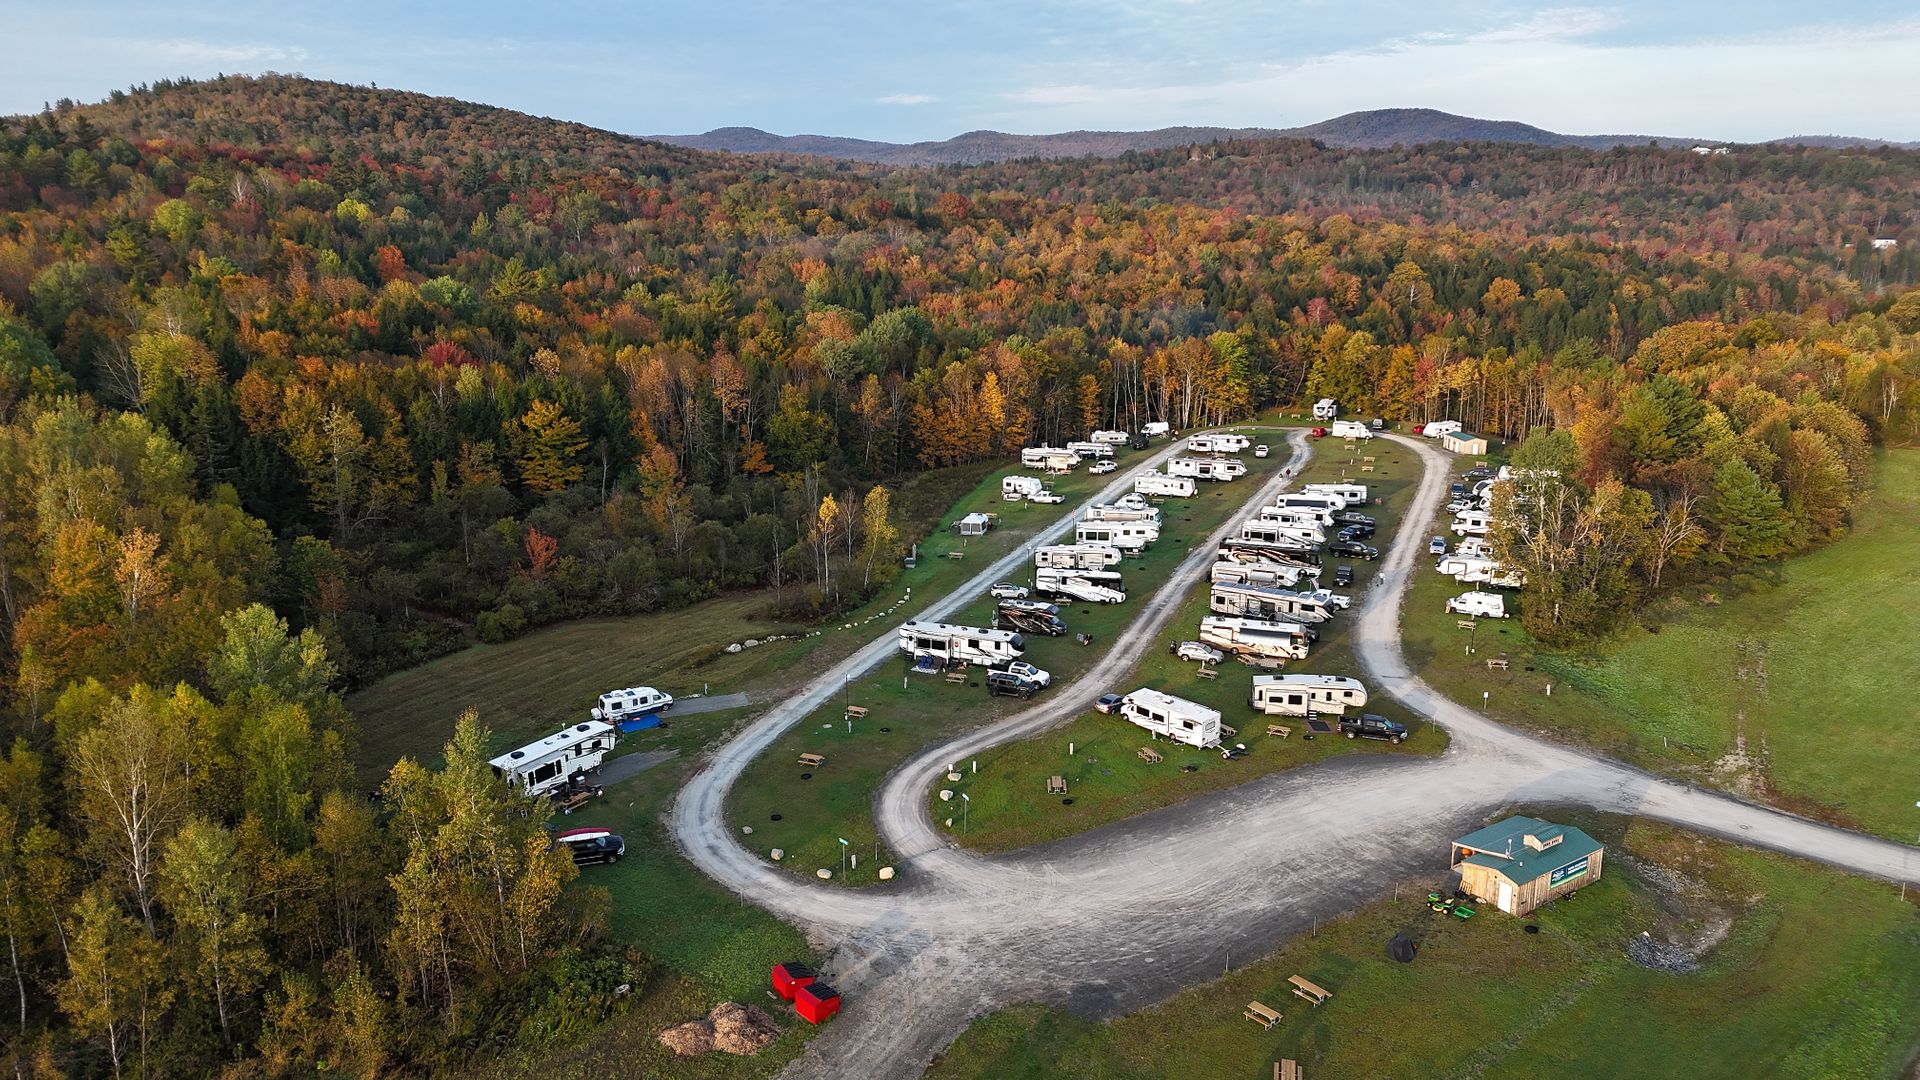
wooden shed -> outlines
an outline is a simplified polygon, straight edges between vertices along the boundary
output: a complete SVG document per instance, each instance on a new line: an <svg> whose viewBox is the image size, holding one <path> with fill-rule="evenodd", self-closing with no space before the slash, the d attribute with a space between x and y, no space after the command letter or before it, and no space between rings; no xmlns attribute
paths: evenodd
<svg viewBox="0 0 1920 1080"><path fill-rule="evenodd" d="M1458 431L1442 435L1441 442L1443 448L1457 454L1473 456L1485 456L1488 451L1488 442L1486 438L1466 431Z"/></svg>
<svg viewBox="0 0 1920 1080"><path fill-rule="evenodd" d="M1461 873L1461 889L1482 903L1491 903L1507 914L1523 916L1545 903L1597 881L1601 876L1604 847L1580 829L1517 815L1452 841L1450 864Z"/></svg>

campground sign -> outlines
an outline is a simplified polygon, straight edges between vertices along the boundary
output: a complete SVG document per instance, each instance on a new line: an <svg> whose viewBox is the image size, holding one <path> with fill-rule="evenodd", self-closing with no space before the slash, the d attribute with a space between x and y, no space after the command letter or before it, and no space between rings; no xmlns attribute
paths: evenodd
<svg viewBox="0 0 1920 1080"><path fill-rule="evenodd" d="M1584 876L1589 871L1591 856L1583 856L1582 858L1551 871L1548 878L1548 884L1550 888L1558 886L1565 882Z"/></svg>

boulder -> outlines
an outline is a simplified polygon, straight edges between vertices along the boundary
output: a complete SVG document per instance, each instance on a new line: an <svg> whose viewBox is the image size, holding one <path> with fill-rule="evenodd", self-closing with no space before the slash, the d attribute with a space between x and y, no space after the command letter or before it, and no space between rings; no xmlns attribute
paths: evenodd
<svg viewBox="0 0 1920 1080"><path fill-rule="evenodd" d="M877 877L882 881L891 881L895 875L895 868L891 866L884 866L878 869Z"/></svg>
<svg viewBox="0 0 1920 1080"><path fill-rule="evenodd" d="M828 880L832 878L834 872L830 869L822 868L816 871L816 877L822 880Z"/></svg>

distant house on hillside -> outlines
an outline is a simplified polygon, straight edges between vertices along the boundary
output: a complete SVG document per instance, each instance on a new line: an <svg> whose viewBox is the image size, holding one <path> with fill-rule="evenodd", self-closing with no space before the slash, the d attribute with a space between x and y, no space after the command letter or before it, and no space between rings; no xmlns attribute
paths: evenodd
<svg viewBox="0 0 1920 1080"><path fill-rule="evenodd" d="M1691 148L1691 152L1700 155L1725 155L1729 153L1729 148L1724 146L1695 145Z"/></svg>
<svg viewBox="0 0 1920 1080"><path fill-rule="evenodd" d="M1871 241L1873 250L1892 250L1898 247L1899 241L1897 238L1887 237L1874 237Z"/></svg>

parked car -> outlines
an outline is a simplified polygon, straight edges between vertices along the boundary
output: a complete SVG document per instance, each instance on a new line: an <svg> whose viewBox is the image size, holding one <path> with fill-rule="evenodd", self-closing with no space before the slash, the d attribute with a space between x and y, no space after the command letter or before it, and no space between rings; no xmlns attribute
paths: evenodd
<svg viewBox="0 0 1920 1080"><path fill-rule="evenodd" d="M1101 475L1115 471L1118 467L1118 463L1110 459L1095 462L1088 470L1091 475Z"/></svg>
<svg viewBox="0 0 1920 1080"><path fill-rule="evenodd" d="M998 599L1025 599L1030 595L1030 591L1027 587L1007 582L993 584L989 590L991 598Z"/></svg>
<svg viewBox="0 0 1920 1080"><path fill-rule="evenodd" d="M1049 504L1056 504L1065 502L1064 497L1054 492L1045 490L1028 495L1027 501L1034 503Z"/></svg>
<svg viewBox="0 0 1920 1080"><path fill-rule="evenodd" d="M1123 695L1115 693L1110 693L1101 696L1096 702L1094 708L1101 713L1111 714L1116 712L1120 707L1124 699Z"/></svg>
<svg viewBox="0 0 1920 1080"><path fill-rule="evenodd" d="M1455 498L1448 503L1446 508L1450 512L1456 514L1466 510L1478 508L1476 503L1470 498Z"/></svg>
<svg viewBox="0 0 1920 1080"><path fill-rule="evenodd" d="M986 689L991 696L1014 696L1022 698L1030 698L1040 687L1022 677L1007 671L990 671L987 676Z"/></svg>
<svg viewBox="0 0 1920 1080"><path fill-rule="evenodd" d="M1269 455L1270 451L1269 447L1265 444L1259 444L1254 447L1253 453L1256 458L1265 458Z"/></svg>
<svg viewBox="0 0 1920 1080"><path fill-rule="evenodd" d="M1336 568L1333 578L1333 583L1337 586L1345 587L1351 585L1354 577L1353 568L1349 565L1342 564Z"/></svg>
<svg viewBox="0 0 1920 1080"><path fill-rule="evenodd" d="M1411 429L1412 433L1416 435L1420 435L1423 434L1425 425L1423 423L1419 424L1414 424Z"/></svg>
<svg viewBox="0 0 1920 1080"><path fill-rule="evenodd" d="M1338 722L1339 729L1349 738L1365 738L1386 741L1397 744L1407 737L1408 729L1403 725L1376 714L1366 713L1356 717L1344 717Z"/></svg>
<svg viewBox="0 0 1920 1080"><path fill-rule="evenodd" d="M1507 617L1504 598L1498 594L1478 591L1472 591L1446 600L1446 613L1482 617L1503 618Z"/></svg>
<svg viewBox="0 0 1920 1080"><path fill-rule="evenodd" d="M1337 535L1337 539L1345 541L1370 539L1375 534L1375 526L1363 524L1354 524L1343 527Z"/></svg>
<svg viewBox="0 0 1920 1080"><path fill-rule="evenodd" d="M563 831L555 835L555 842L569 847L574 863L578 866L616 863L625 853L626 846L622 837L600 828L582 828Z"/></svg>
<svg viewBox="0 0 1920 1080"><path fill-rule="evenodd" d="M1050 685L1051 677L1050 672L1026 661L1013 661L1005 670L1009 673L1025 679L1039 688L1044 688Z"/></svg>
<svg viewBox="0 0 1920 1080"><path fill-rule="evenodd" d="M1346 525L1363 525L1372 526L1376 524L1375 519L1367 515L1349 510L1336 511L1332 516L1332 520L1335 524Z"/></svg>
<svg viewBox="0 0 1920 1080"><path fill-rule="evenodd" d="M1431 539L1429 543L1429 554L1436 556L1443 556L1447 554L1447 543L1443 537L1437 536Z"/></svg>
<svg viewBox="0 0 1920 1080"><path fill-rule="evenodd" d="M1476 466L1465 473L1465 479L1469 482L1475 482L1492 479L1496 476L1495 470L1487 466Z"/></svg>
<svg viewBox="0 0 1920 1080"><path fill-rule="evenodd" d="M1449 490L1449 494L1450 498L1459 498L1464 497L1470 494L1469 488L1465 483L1450 483Z"/></svg>
<svg viewBox="0 0 1920 1080"><path fill-rule="evenodd" d="M1177 642L1170 646L1170 652L1181 660L1217 664L1224 660L1224 652L1197 640L1186 640Z"/></svg>
<svg viewBox="0 0 1920 1080"><path fill-rule="evenodd" d="M1315 438L1322 438L1328 435L1328 429L1324 427L1315 427L1310 430L1310 435Z"/></svg>
<svg viewBox="0 0 1920 1080"><path fill-rule="evenodd" d="M1376 548L1356 541L1337 541L1329 545L1328 550L1330 554L1341 557L1355 558L1370 561L1376 559L1379 553Z"/></svg>

